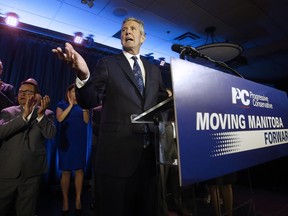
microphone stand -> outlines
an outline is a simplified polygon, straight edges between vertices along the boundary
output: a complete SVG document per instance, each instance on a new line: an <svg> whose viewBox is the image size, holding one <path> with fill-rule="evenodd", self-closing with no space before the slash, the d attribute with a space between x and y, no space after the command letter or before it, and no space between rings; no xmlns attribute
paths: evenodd
<svg viewBox="0 0 288 216"><path fill-rule="evenodd" d="M241 78L244 78L241 74L232 68L230 67L225 63L221 61L217 61L203 54L198 51L198 52L196 55L195 52L187 52L189 53L185 52L188 50L185 48L184 47L180 54L180 57L181 59L185 59L185 55L186 55L190 56L194 58L197 57L202 58L211 62L215 64L217 65L215 66L219 66L225 69L227 69L233 73L235 75Z"/></svg>
<svg viewBox="0 0 288 216"><path fill-rule="evenodd" d="M181 50L180 55L180 59L181 59L185 60L186 52L186 48L185 47Z"/></svg>

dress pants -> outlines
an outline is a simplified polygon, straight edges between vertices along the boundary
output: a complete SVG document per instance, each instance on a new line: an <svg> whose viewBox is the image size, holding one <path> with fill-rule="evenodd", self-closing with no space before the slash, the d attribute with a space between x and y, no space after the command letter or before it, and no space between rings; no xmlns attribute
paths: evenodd
<svg viewBox="0 0 288 216"><path fill-rule="evenodd" d="M37 202L37 198L40 185L40 175L26 178L21 175L15 179L0 179L0 216L34 216L35 214Z"/></svg>
<svg viewBox="0 0 288 216"><path fill-rule="evenodd" d="M117 216L154 216L156 213L156 170L155 155L153 145L148 145L143 151L139 165L137 170L135 174L128 178L124 178L108 176L98 175L97 173L96 180L96 193L95 195L96 199L95 208L97 216L106 216L110 215Z"/></svg>

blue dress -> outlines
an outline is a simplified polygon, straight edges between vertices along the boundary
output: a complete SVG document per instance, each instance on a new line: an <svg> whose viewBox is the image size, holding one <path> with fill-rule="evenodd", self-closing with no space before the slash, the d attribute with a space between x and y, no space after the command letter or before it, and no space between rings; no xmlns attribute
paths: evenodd
<svg viewBox="0 0 288 216"><path fill-rule="evenodd" d="M58 148L59 164L59 169L67 171L70 170L84 169L86 165L87 143L87 125L83 119L83 110L78 104L74 104L71 110L64 120L60 124L60 126L58 130L59 134ZM69 105L66 101L61 101L56 105L64 111Z"/></svg>

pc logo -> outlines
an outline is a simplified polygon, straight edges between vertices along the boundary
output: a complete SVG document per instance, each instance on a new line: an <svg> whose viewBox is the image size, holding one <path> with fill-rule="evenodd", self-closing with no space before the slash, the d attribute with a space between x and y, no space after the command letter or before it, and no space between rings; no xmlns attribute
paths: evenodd
<svg viewBox="0 0 288 216"><path fill-rule="evenodd" d="M232 88L231 90L232 94L232 102L233 104L237 104L237 102L241 102L244 106L249 106L250 102L249 96L249 92L247 90L243 89L241 90L237 88L233 87Z"/></svg>

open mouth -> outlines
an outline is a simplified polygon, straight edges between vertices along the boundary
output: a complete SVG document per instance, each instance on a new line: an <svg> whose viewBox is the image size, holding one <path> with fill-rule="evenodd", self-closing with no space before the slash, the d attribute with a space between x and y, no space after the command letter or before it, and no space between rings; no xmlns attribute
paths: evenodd
<svg viewBox="0 0 288 216"><path fill-rule="evenodd" d="M126 40L126 42L130 41L134 41L133 40L132 38L126 38L125 42Z"/></svg>

